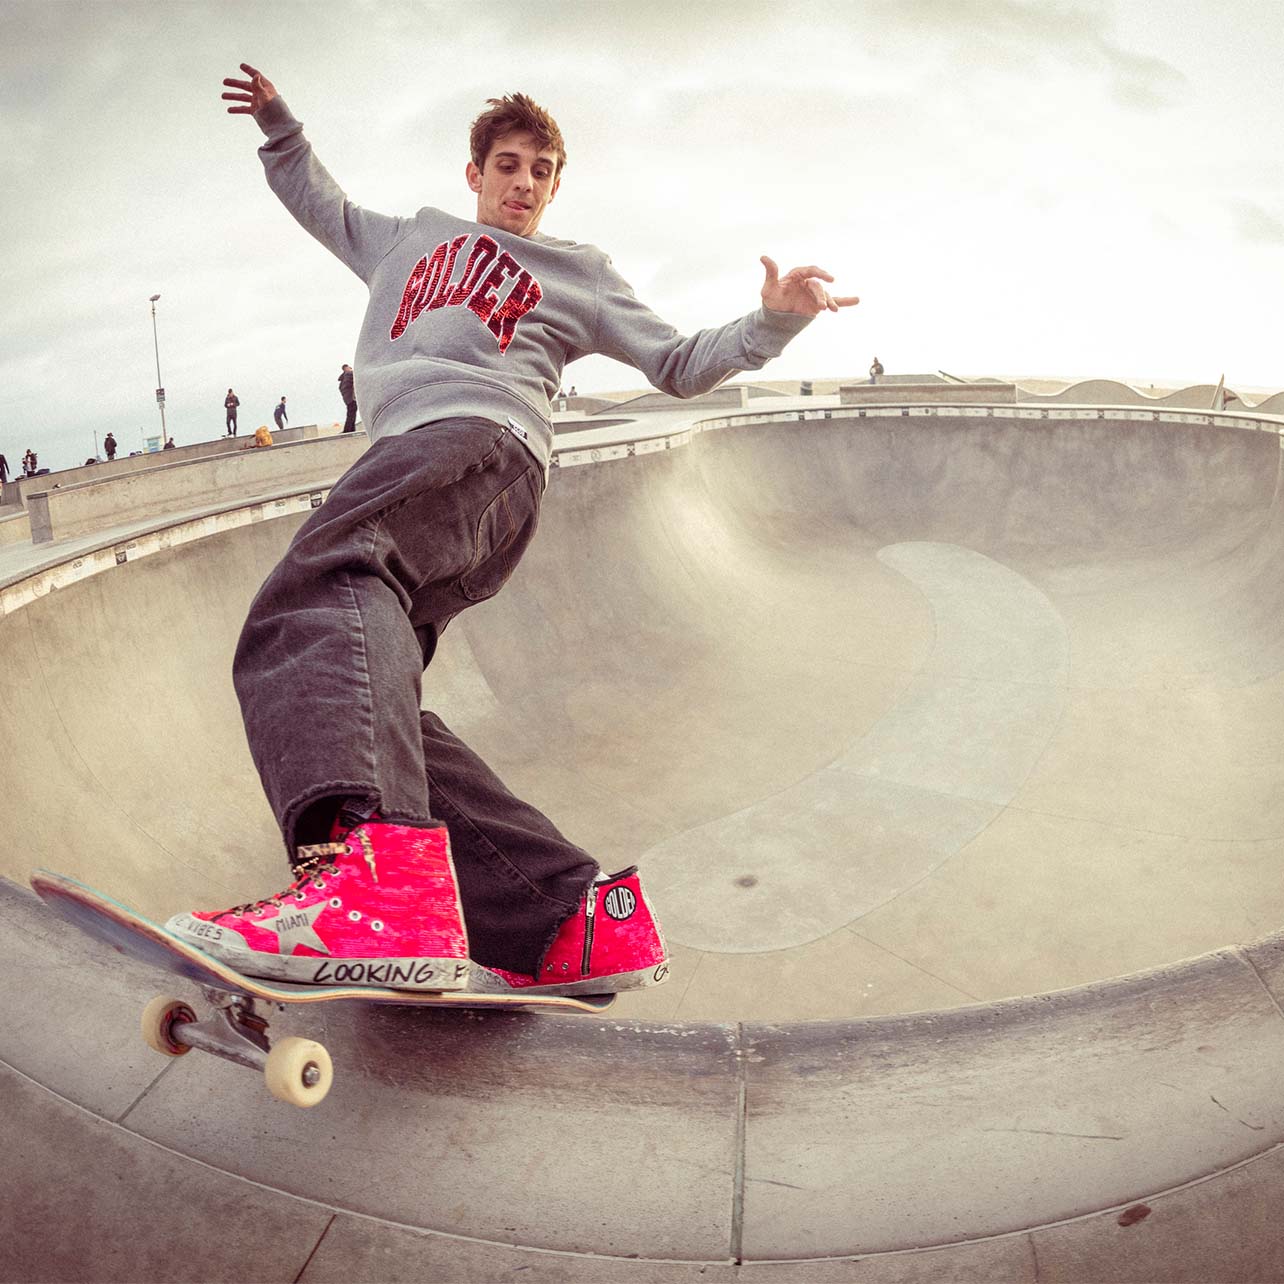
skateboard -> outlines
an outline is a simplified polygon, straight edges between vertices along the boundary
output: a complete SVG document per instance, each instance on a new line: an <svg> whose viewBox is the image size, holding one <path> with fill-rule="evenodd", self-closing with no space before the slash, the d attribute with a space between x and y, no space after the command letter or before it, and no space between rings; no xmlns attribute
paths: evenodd
<svg viewBox="0 0 1284 1284"><path fill-rule="evenodd" d="M277 1099L302 1107L315 1106L325 1098L333 1081L332 1059L321 1043L293 1036L271 1042L263 1009L298 1003L350 1001L380 1004L478 1009L500 1008L590 1013L602 1012L614 1002L615 994L568 996L447 991L419 991L349 986L312 986L245 976L119 902L70 877L40 869L31 875L31 886L48 907L89 936L134 959L197 984L212 1011L203 1021L185 999L160 994L145 1006L140 1023L144 1041L156 1051L175 1058L197 1048L263 1073L268 1089Z"/></svg>

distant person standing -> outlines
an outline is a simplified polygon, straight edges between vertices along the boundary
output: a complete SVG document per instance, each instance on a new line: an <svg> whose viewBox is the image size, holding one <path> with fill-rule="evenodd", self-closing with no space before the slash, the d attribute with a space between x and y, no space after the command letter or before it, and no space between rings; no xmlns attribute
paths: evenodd
<svg viewBox="0 0 1284 1284"><path fill-rule="evenodd" d="M104 450L109 462L114 460L118 448L116 440L110 431L104 439Z"/></svg>
<svg viewBox="0 0 1284 1284"><path fill-rule="evenodd" d="M343 432L355 432L357 409L354 387L354 377L351 365L344 364L338 379L339 393L346 406L346 415Z"/></svg>
<svg viewBox="0 0 1284 1284"><path fill-rule="evenodd" d="M226 435L237 435L237 409L240 403L232 388L229 388L225 399L226 423Z"/></svg>
<svg viewBox="0 0 1284 1284"><path fill-rule="evenodd" d="M175 444L173 438L171 437L166 440L163 450L168 450L175 449Z"/></svg>
<svg viewBox="0 0 1284 1284"><path fill-rule="evenodd" d="M288 417L286 409L286 398L283 394L281 399L274 411L274 419L278 431L282 430L288 421Z"/></svg>
<svg viewBox="0 0 1284 1284"><path fill-rule="evenodd" d="M869 384L875 384L878 378L884 374L884 368L876 355L869 370Z"/></svg>
<svg viewBox="0 0 1284 1284"><path fill-rule="evenodd" d="M23 459L23 465L24 475L28 477L35 476L38 468L38 459L36 453L28 447Z"/></svg>
<svg viewBox="0 0 1284 1284"><path fill-rule="evenodd" d="M0 454L0 485L8 481L9 467L3 454Z"/></svg>

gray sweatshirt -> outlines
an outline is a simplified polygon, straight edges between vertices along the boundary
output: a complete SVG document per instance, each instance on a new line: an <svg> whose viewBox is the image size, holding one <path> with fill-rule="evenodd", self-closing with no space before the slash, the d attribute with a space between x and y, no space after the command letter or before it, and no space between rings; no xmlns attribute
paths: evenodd
<svg viewBox="0 0 1284 1284"><path fill-rule="evenodd" d="M365 282L371 294L354 357L359 401L372 441L456 416L480 416L512 427L547 472L553 439L549 405L568 362L596 352L636 366L657 389L682 398L710 390L735 372L760 368L805 327L810 318L761 308L727 325L683 336L640 302L601 249L537 233L525 238L426 206L411 218L373 213L351 202L315 156L297 121L279 96L254 117L268 139L259 150L271 188L300 224Z"/></svg>

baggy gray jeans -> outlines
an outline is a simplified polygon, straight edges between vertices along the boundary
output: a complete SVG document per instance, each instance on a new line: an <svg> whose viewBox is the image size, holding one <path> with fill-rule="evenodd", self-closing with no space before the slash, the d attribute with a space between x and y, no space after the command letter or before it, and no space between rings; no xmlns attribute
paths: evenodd
<svg viewBox="0 0 1284 1284"><path fill-rule="evenodd" d="M378 441L349 469L299 531L255 598L236 648L233 676L251 752L291 857L300 845L328 840L330 823L345 798L366 802L388 820L416 824L435 819L448 825L473 960L484 965L535 975L548 946L598 871L596 863L533 807L514 796L477 755L421 706L421 681L444 627L462 609L493 596L506 582L536 530L543 482L539 467L510 429L480 418L456 418Z"/></svg>

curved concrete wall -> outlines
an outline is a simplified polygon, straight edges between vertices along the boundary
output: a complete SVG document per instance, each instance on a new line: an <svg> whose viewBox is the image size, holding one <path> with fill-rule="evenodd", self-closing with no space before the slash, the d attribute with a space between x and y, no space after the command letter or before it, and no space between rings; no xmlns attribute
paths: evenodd
<svg viewBox="0 0 1284 1284"><path fill-rule="evenodd" d="M731 922L730 940L678 945L683 984L652 992L685 1018L696 993L712 1019L669 1020L664 1008L621 1003L619 1020L479 1017L329 1007L301 1024L334 1050L340 1082L318 1111L305 1113L270 1103L253 1076L206 1057L168 1064L134 1046L137 1005L153 978L95 955L18 890L0 895L0 952L10 975L31 979L0 994L10 1142L29 1158L5 1180L9 1224L61 1265L49 1278L77 1277L32 1171L64 1185L76 1200L81 1243L150 1278L147 1223L111 1194L124 1163L132 1191L154 1189L169 1252L219 1242L230 1209L260 1207L282 1229L281 1276L386 1278L451 1262L459 1279L527 1267L526 1279L1274 1279L1284 1270L1273 1211L1281 1189L1284 939L1260 935L1283 919L1270 872L1284 837L1275 749L1282 718L1280 439L1238 417L1013 410L902 414L806 408L704 421L702 430L602 450L562 449L546 506L545 530L502 597L458 621L432 670L434 701L503 771L608 860L640 854L694 941L702 926ZM0 721L15 798L0 874L20 884L30 865L48 864L106 885L153 913L244 896L279 881L277 842L242 745L226 669L250 595L313 502L314 494L231 511L112 546L2 588ZM835 904L843 914L851 883L799 851L777 879L758 865L769 914L705 888L688 925L672 845L719 870L718 825L752 815L758 833L788 802L791 829L809 815L842 816L843 800L893 797L899 814L936 825L925 859L945 840L935 797L984 823L936 872L895 865L916 841L907 831L882 850L906 893L860 910L863 924L937 881L945 917L919 899L894 945L888 928L762 952L762 936ZM1088 865L1080 896L1138 850L1144 858L1114 886L1132 905L1086 904L1083 922L1104 920L1113 938L1057 958L1092 983L1055 994L969 1003L1037 970L1068 943L1047 929L1077 919L1073 900L1050 906L1043 922L1030 894ZM1017 702L1026 720L1010 725L1018 747L1051 726L1037 762L985 757L981 740L956 761L933 745L933 779L906 775L898 745L920 749L946 695L989 717ZM831 1016L862 1010L879 940L909 959L952 930L957 953L921 963L947 980L938 1008L808 1023L808 990L821 993ZM1172 949L1148 920L1185 915L1180 941L1249 942L1172 964L1161 952L1144 974L1099 980L1143 949ZM1029 971L966 969L1029 935ZM517 682L506 655L518 641L549 676L538 693ZM93 1060L66 1057L66 1030L81 1031ZM1013 919L985 920L985 900L1013 903ZM1074 753L1097 755L1098 776L1069 769ZM865 860L858 834L845 834L843 861ZM760 991L757 1016L730 994Z"/></svg>

